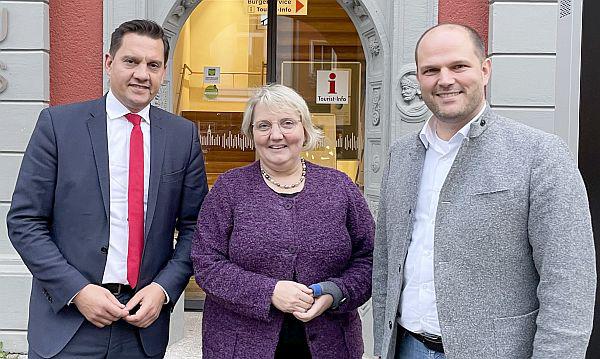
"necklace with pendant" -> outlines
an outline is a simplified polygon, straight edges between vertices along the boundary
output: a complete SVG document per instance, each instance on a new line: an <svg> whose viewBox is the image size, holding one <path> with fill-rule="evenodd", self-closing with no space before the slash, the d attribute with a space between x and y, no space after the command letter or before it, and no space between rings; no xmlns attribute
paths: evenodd
<svg viewBox="0 0 600 359"><path fill-rule="evenodd" d="M291 189L296 187L300 185L305 179L306 171L306 167L305 160L301 157L302 171L300 179L296 182L292 184L282 184L273 179L261 166L261 173L264 178L268 181L274 185L279 188L286 189Z"/></svg>

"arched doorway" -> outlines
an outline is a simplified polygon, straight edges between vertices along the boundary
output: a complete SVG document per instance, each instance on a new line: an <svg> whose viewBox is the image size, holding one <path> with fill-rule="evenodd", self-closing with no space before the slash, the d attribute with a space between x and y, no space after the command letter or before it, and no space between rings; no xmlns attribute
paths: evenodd
<svg viewBox="0 0 600 359"><path fill-rule="evenodd" d="M375 215L379 196L379 187L383 170L382 162L385 156L392 129L392 107L395 86L393 76L389 72L393 64L390 54L390 45L385 32L385 20L378 5L373 0L339 0L327 2L343 10L354 25L356 33L359 37L364 56L364 62L361 70L364 74L361 113L364 119L364 130L358 139L362 141L364 148L362 159L364 194ZM191 14L203 2L200 0L176 0L157 6L138 7L137 12L143 11L149 17L162 24L171 40L171 50L175 51L181 31ZM180 73L169 72L167 80L156 98L155 104L173 112L177 110L177 95L173 90L178 84ZM113 3L114 0L108 0L109 5L104 11L112 17L105 17L105 28L110 28L118 24L115 14L122 13L131 13L136 6ZM424 2L433 14L437 14L435 0L423 0L410 5L405 14L420 14ZM423 27L428 26L431 20L429 16L416 22ZM181 69L182 64L169 60L169 67ZM308 12L313 12L312 1L309 0ZM238 0L243 3L254 0ZM333 20L332 25L335 30L336 25ZM314 43L318 49L319 42ZM315 6L316 12L321 10ZM278 75L280 67L275 71Z"/></svg>
<svg viewBox="0 0 600 359"><path fill-rule="evenodd" d="M175 112L197 123L200 132L210 184L225 170L254 162L253 144L240 134L240 127L244 106L253 89L268 82L282 83L295 89L306 99L316 124L324 129L326 137L317 150L303 155L309 160L344 171L360 185L364 184L363 168L364 132L364 109L366 62L360 38L348 14L335 0L312 0L305 6L299 1L295 7L301 15L278 15L275 27L269 26L265 7L260 5L261 1L231 1L203 0L192 12L181 28L173 56L172 77L172 92ZM326 92L319 87L335 87L336 97L325 96ZM274 54L274 63L267 61L267 53ZM324 93L317 97L319 91Z"/></svg>

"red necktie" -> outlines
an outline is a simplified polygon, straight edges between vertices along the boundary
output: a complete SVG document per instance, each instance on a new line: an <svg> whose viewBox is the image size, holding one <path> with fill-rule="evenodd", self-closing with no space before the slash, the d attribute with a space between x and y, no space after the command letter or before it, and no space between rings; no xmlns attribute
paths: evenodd
<svg viewBox="0 0 600 359"><path fill-rule="evenodd" d="M140 115L130 113L124 116L134 125L131 133L130 140L129 165L128 194L128 221L129 233L128 244L127 267L127 279L130 286L134 288L137 283L143 247L144 237L144 162L143 135L140 124L142 119Z"/></svg>

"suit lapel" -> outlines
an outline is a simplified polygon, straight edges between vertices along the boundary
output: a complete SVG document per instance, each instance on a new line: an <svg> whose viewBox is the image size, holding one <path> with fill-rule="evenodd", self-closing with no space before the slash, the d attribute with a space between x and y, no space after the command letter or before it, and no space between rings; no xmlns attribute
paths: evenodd
<svg viewBox="0 0 600 359"><path fill-rule="evenodd" d="M145 225L145 238L147 238L152 222L157 202L158 191L162 170L166 141L164 126L164 120L155 110L151 105L150 112L150 135L151 139L150 152L150 168L149 183L147 205Z"/></svg>
<svg viewBox="0 0 600 359"><path fill-rule="evenodd" d="M90 113L87 123L93 150L96 167L106 215L108 220L110 219L109 210L110 210L109 193L109 171L108 148L107 130L106 117L106 97L98 100L96 105Z"/></svg>

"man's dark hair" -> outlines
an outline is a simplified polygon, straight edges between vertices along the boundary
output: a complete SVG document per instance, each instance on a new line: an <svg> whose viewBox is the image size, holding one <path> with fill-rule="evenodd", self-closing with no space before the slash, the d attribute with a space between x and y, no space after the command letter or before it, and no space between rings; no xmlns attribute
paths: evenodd
<svg viewBox="0 0 600 359"><path fill-rule="evenodd" d="M440 27L452 27L459 28L467 32L467 33L475 51L476 56L483 62L487 58L487 54L484 41L483 40L476 30L469 26L455 23L443 23L432 27L425 31L418 40L415 49L415 62L418 67L418 58L417 56L419 47L422 40L429 32Z"/></svg>
<svg viewBox="0 0 600 359"><path fill-rule="evenodd" d="M111 42L109 50L109 53L113 59L116 53L122 45L122 38L129 33L134 33L139 35L146 36L152 39L162 39L164 47L164 66L166 66L170 47L168 40L161 26L154 22L154 21L142 19L133 20L122 23L119 27L115 29L111 36Z"/></svg>

